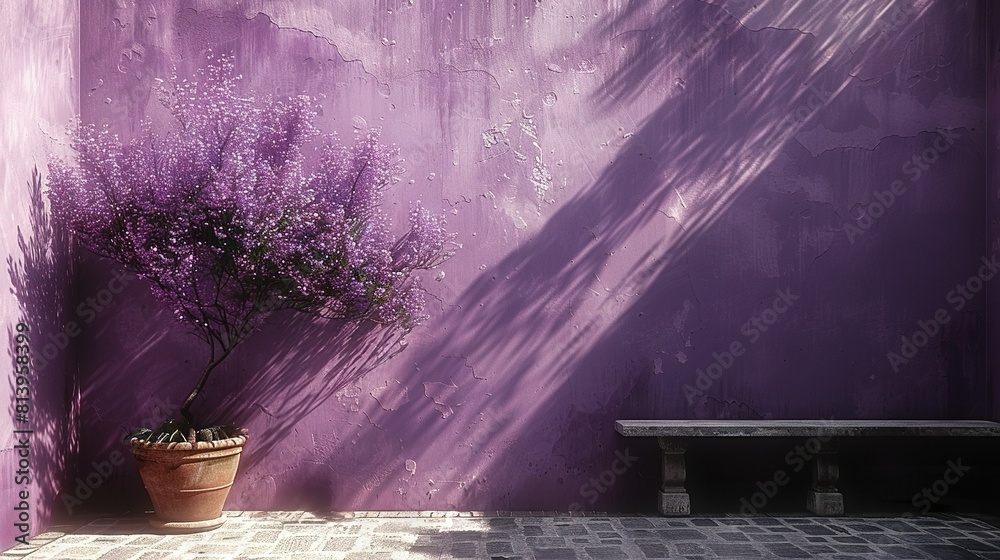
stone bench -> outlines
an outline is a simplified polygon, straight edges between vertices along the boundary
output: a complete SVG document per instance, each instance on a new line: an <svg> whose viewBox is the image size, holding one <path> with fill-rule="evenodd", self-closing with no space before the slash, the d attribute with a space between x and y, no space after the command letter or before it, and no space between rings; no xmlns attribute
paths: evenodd
<svg viewBox="0 0 1000 560"><path fill-rule="evenodd" d="M666 516L690 515L690 498L684 487L686 475L684 454L688 441L693 438L759 438L763 437L808 438L807 447L813 459L813 481L807 496L806 508L816 515L839 515L844 513L843 495L836 489L839 473L835 443L831 438L858 437L1000 437L1000 424L987 421L853 420L618 420L615 425L617 433L631 437L657 437L662 451L662 485L659 495L659 511Z"/></svg>

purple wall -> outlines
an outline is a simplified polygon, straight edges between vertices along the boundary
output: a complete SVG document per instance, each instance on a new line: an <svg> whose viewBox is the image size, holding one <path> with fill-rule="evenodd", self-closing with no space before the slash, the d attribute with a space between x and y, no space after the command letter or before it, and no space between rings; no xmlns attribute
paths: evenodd
<svg viewBox="0 0 1000 560"><path fill-rule="evenodd" d="M0 252L5 258L6 274L0 274L0 313L7 366L3 368L4 381L0 385L0 402L4 403L0 424L0 549L10 548L26 530L32 535L42 532L61 506L56 494L65 484L78 444L75 427L76 409L73 397L75 374L74 340L61 332L74 297L67 238L51 227L42 192L47 175L46 166L49 156L69 153L62 139L65 127L79 110L79 7L76 1L55 1L43 3L6 3L0 6L0 75L6 77L0 81L0 177L1 187ZM35 365L22 385L13 374L17 355L25 355L17 346L18 323L28 326L27 344ZM26 414L26 421L18 420L17 414ZM34 433L14 433L17 429ZM42 175L32 174L36 167ZM27 522L20 517L27 512Z"/></svg>
<svg viewBox="0 0 1000 560"><path fill-rule="evenodd" d="M989 3L987 24L988 32L988 80L987 91L988 147L987 156L988 168L987 172L989 224L989 244L993 251L1000 250L1000 7L995 3ZM1000 347L1000 290L995 288L989 292L989 348L989 370L992 376L992 385L990 394L992 419L1000 422L1000 353L996 350Z"/></svg>
<svg viewBox="0 0 1000 560"><path fill-rule="evenodd" d="M173 68L188 76L212 50L235 53L241 71L258 91L326 95L323 125L344 135L376 125L399 146L410 168L390 199L392 214L401 219L410 199L441 206L464 247L442 270L428 275L431 319L403 341L283 315L249 341L212 381L207 400L249 426L253 438L228 506L235 509L547 509L630 509L639 476L657 476L653 454L590 504L587 481L605 471L630 444L612 433L616 418L985 418L989 413L985 295L948 295L976 274L986 250L985 1L894 2L887 9L856 0L825 9L808 3L676 2L546 2L381 1L350 6L316 0L231 3L206 1L85 4L82 14L83 115L129 133L147 112L162 115L149 88ZM104 307L84 336L80 359L83 412L81 473L121 448L121 429L180 404L205 354L135 282ZM97 495L139 508L145 498L130 467L118 469ZM90 260L82 268L82 292L99 293L111 281L111 265ZM922 321L930 332L906 363L889 362Z"/></svg>

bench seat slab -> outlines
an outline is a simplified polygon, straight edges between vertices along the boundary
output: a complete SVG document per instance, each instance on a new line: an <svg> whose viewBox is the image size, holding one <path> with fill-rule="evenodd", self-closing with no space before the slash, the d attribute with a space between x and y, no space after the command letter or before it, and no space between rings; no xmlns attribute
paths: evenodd
<svg viewBox="0 0 1000 560"><path fill-rule="evenodd" d="M987 421L909 420L618 420L615 424L616 431L625 436L680 437L860 437L1000 437L1000 423Z"/></svg>
<svg viewBox="0 0 1000 560"><path fill-rule="evenodd" d="M690 514L690 498L685 488L686 472L684 453L689 439L724 437L773 437L808 438L807 448L811 442L820 446L812 461L813 482L806 499L807 510L818 515L828 516L844 514L844 499L836 486L839 478L839 469L836 446L830 439L840 437L1000 437L1000 423L985 421L937 420L637 420L618 420L615 424L616 431L624 436L657 437L662 453L662 484L659 494L659 511L666 516L685 516Z"/></svg>

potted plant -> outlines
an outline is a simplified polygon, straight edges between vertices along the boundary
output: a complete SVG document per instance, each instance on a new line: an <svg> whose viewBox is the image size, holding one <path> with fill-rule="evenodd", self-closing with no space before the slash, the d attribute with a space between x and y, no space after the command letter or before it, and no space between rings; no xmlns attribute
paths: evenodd
<svg viewBox="0 0 1000 560"><path fill-rule="evenodd" d="M378 142L377 130L362 137L352 147L341 144L334 135L322 135L314 125L318 109L316 99L306 96L258 99L241 95L232 57L212 57L192 81L171 78L157 92L173 119L165 134L158 134L148 119L131 141L123 142L105 127L77 123L70 135L76 161L52 161L49 188L53 216L88 250L115 260L148 283L153 295L206 344L207 360L176 417L155 428L138 429L129 439L154 506L154 525L173 530L206 530L222 524L222 507L233 481L246 431L233 426L199 426L192 408L214 369L277 309L292 309L347 321L375 321L397 329L410 329L422 320L423 294L416 271L434 268L452 254L453 235L446 232L444 220L415 204L410 210L408 230L397 238L391 233L389 221L381 210L385 189L396 182L401 169L397 151Z"/></svg>

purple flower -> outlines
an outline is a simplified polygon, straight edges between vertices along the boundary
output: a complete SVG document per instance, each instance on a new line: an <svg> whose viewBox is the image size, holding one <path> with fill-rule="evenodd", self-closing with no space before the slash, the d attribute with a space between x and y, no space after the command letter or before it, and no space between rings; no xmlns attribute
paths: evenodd
<svg viewBox="0 0 1000 560"><path fill-rule="evenodd" d="M397 238L381 208L385 190L395 183L400 170L397 150L379 143L377 130L349 147L314 127L319 105L309 96L258 99L239 95L232 57L213 58L194 82L172 78L158 94L175 119L172 128L160 135L144 122L140 134L126 143L105 128L80 123L71 134L76 162L55 160L49 165L52 213L87 249L116 260L150 282L152 293L211 347L211 358L205 375L275 309L292 308L332 318L375 321L407 330L423 320L423 293L414 271L436 267L451 255L454 243L443 219L416 205L411 210L408 229Z"/></svg>

